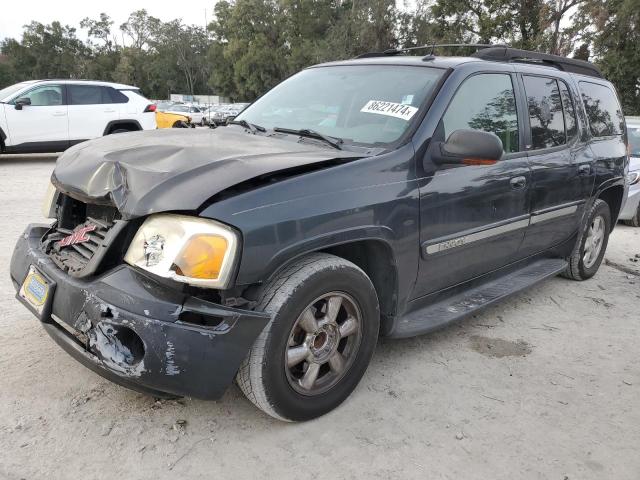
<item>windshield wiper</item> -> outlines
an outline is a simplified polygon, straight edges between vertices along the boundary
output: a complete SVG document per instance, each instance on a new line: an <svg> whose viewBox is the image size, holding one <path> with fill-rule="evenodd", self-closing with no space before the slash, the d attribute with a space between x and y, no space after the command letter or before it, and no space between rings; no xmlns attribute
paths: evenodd
<svg viewBox="0 0 640 480"><path fill-rule="evenodd" d="M264 132L267 130L263 127L255 124L250 123L243 119L239 120L234 120L228 123L242 126L252 131L252 132L261 131L259 132Z"/></svg>
<svg viewBox="0 0 640 480"><path fill-rule="evenodd" d="M276 132L292 134L313 138L321 140L330 145L335 149L342 150L341 145L344 141L340 138L331 137L320 133L314 130L306 129L298 129L300 130L279 127L275 127L272 129Z"/></svg>

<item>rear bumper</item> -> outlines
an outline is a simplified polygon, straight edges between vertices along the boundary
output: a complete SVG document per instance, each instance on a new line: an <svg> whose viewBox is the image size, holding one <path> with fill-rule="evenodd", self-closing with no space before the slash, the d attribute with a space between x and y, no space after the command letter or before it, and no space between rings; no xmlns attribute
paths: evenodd
<svg viewBox="0 0 640 480"><path fill-rule="evenodd" d="M17 291L26 277L30 266L34 266L51 284L51 295L40 319L47 333L66 351L79 362L107 379L131 389L158 396L177 395L208 399L219 398L233 379L249 348L271 318L265 314L226 307L202 300L160 283L127 265L123 265L90 280L72 278L59 269L40 249L40 239L49 227L31 224L17 242L11 262L11 276ZM37 315L27 302L17 295L18 299Z"/></svg>

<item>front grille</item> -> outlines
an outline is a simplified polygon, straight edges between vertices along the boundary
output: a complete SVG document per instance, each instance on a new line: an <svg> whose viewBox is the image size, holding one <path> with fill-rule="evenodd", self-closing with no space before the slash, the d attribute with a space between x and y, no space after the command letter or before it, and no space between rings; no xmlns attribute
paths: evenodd
<svg viewBox="0 0 640 480"><path fill-rule="evenodd" d="M58 203L57 216L57 221L43 239L43 248L56 265L71 276L76 277L86 277L94 274L102 264L104 259L127 222L120 219L117 211L114 207L89 204L84 203L63 195Z"/></svg>

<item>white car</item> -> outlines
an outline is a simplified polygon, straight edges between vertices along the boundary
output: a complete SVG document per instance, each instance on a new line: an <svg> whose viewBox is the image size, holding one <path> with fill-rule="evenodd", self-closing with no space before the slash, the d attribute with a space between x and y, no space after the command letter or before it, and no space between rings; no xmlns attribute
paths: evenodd
<svg viewBox="0 0 640 480"><path fill-rule="evenodd" d="M18 83L0 90L0 147L2 152L13 153L51 152L62 151L73 145L89 139L119 132L156 129L155 105L145 98L136 87L106 82L66 80L36 80Z"/></svg>
<svg viewBox="0 0 640 480"><path fill-rule="evenodd" d="M624 207L619 216L619 220L623 221L630 226L640 227L640 117L626 117L627 134L628 138L630 159L628 179L629 187L628 195Z"/></svg>
<svg viewBox="0 0 640 480"><path fill-rule="evenodd" d="M206 121L204 119L205 115L203 110L199 107L192 105L173 105L165 111L168 113L176 113L188 116L192 118L192 123L195 124L205 125Z"/></svg>

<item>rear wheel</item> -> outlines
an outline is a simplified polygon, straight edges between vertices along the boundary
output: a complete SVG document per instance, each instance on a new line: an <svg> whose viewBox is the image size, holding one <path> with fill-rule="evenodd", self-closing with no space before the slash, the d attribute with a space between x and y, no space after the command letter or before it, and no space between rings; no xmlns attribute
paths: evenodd
<svg viewBox="0 0 640 480"><path fill-rule="evenodd" d="M112 134L123 133L130 132L130 130L122 128L117 128L113 130L109 133Z"/></svg>
<svg viewBox="0 0 640 480"><path fill-rule="evenodd" d="M379 312L377 296L371 281L363 271L354 264L336 256L325 254L313 254L285 269L266 287L257 308L272 315L272 319L259 336L239 370L236 380L243 392L256 406L275 418L291 421L309 420L324 414L335 408L346 399L359 382L368 365L376 344L379 326Z"/></svg>
<svg viewBox="0 0 640 480"><path fill-rule="evenodd" d="M593 277L598 270L603 260L606 249L611 228L611 215L609 207L605 201L599 199L594 202L586 218L586 223L578 240L572 254L568 259L569 265L563 276L576 280L585 280Z"/></svg>

